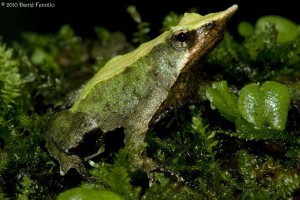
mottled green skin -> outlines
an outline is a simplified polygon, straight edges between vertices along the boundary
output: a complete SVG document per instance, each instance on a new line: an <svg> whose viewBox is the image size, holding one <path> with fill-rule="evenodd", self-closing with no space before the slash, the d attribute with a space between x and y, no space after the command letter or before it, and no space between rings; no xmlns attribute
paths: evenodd
<svg viewBox="0 0 300 200"><path fill-rule="evenodd" d="M113 58L89 81L71 108L62 112L57 115L49 129L46 136L46 146L52 156L60 162L62 176L71 168L75 168L80 173L84 174L84 167L79 156L71 153L70 150L75 148L82 142L85 135L94 130L101 130L99 134L114 130L118 128L124 128L125 136L125 144L134 143L137 147L143 144L146 133L152 119L157 113L165 105L171 90L178 90L174 93L184 93L186 84L182 84L178 81L180 74L187 73L194 62L200 59L209 51L221 40L225 26L228 20L237 9L236 4L225 11L204 16L194 13L186 13L179 24L170 30L165 32L158 37L142 45L131 53ZM175 37L179 32L188 33L187 38L179 39ZM145 161L141 159L137 159L136 166L145 168Z"/></svg>

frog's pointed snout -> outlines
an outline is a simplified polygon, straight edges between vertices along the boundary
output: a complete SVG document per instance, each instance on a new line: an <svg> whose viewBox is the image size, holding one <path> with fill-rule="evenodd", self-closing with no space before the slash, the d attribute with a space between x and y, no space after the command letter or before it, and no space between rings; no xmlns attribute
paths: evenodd
<svg viewBox="0 0 300 200"><path fill-rule="evenodd" d="M210 51L223 39L226 26L230 19L236 12L238 8L238 7L235 3L234 5L230 7L226 10L220 12L212 13L208 14L204 16L201 16L197 17L199 18L193 17L199 21L197 25L198 27L196 33L195 41L190 51L190 57L191 57L195 56L194 57L195 62L198 58L200 58ZM191 58L189 59L192 60Z"/></svg>
<svg viewBox="0 0 300 200"><path fill-rule="evenodd" d="M232 6L225 10L220 12L214 13L208 15L208 19L209 19L213 22L214 22L215 27L215 31L217 31L217 35L219 34L220 36L223 35L225 28L232 17L237 11L238 10L238 6L236 4L232 5Z"/></svg>
<svg viewBox="0 0 300 200"><path fill-rule="evenodd" d="M232 16L236 13L238 9L238 5L236 4L233 5L226 10L220 13L220 14L219 18L224 20L224 24L226 24Z"/></svg>
<svg viewBox="0 0 300 200"><path fill-rule="evenodd" d="M232 13L232 15L238 10L238 6L239 5L235 4L233 5L226 10L228 13Z"/></svg>

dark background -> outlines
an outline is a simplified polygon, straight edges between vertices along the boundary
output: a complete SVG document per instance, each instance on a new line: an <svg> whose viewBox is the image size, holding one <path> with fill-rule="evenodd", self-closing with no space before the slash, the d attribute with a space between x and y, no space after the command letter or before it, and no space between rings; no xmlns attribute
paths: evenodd
<svg viewBox="0 0 300 200"><path fill-rule="evenodd" d="M294 21L298 24L300 23L300 8L296 5L298 1L292 0L278 1L264 0L256 1L246 0L159 0L161 1L154 0L150 1L142 0L128 1L130 0L79 0L75 1L41 0L0 0L0 33L3 41L8 42L18 39L21 32L26 31L32 31L42 33L56 33L62 25L67 24L71 25L77 35L84 37L96 38L94 31L94 26L102 26L111 31L123 31L129 38L136 29L136 25L126 10L128 5L135 5L140 13L143 20L151 23L151 35L156 36L161 25L163 19L171 10L180 14L192 8L197 8L198 12L203 15L212 12L217 12L226 9L236 3L240 8L229 24L229 29L235 32L238 22L242 20L246 20L253 23L261 16L266 15L280 15L288 18ZM11 2L17 3L21 2L26 3L30 2L33 3L38 2L45 3L50 2L56 6L53 8L22 8L18 6L17 8L9 8L5 6L1 6L1 3L6 3Z"/></svg>

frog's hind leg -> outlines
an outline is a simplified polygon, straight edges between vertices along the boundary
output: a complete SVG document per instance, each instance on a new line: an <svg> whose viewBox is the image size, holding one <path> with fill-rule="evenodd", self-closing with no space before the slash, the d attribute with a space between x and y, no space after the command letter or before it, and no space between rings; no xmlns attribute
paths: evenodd
<svg viewBox="0 0 300 200"><path fill-rule="evenodd" d="M89 178L88 177L88 175L86 169L81 160L78 156L74 155L62 154L58 156L60 156L60 159L64 159L71 163L69 163L63 162L65 163L60 163L60 173L61 175L65 175L67 172L68 171L73 168L74 169L85 179Z"/></svg>

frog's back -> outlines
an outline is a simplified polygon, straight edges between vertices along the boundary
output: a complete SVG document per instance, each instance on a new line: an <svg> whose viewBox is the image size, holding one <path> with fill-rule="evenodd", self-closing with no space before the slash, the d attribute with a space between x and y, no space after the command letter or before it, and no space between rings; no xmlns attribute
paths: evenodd
<svg viewBox="0 0 300 200"><path fill-rule="evenodd" d="M113 58L104 65L97 73L87 84L81 94L77 102L79 102L77 104L80 104L81 99L82 100L88 96L92 88L98 87L104 81L108 80L112 80L114 77L119 75L123 73L127 68L131 68L142 59L151 51L158 45L160 45L164 40L165 42L167 35L168 37L168 32L166 32L161 35L153 40L150 41L139 46L138 48L131 52L123 55L119 55ZM77 109L73 107L76 107L76 102L72 108Z"/></svg>
<svg viewBox="0 0 300 200"><path fill-rule="evenodd" d="M176 74L180 73L176 71L179 59L182 54L179 50L171 55L168 53L173 48L168 44L167 39L169 32L165 32L165 34L161 35L153 42L142 45L137 50L125 55L116 57L105 65L95 76L92 80L88 82L84 90L70 110L74 113L79 112L87 113L96 118L101 122L99 126L104 131L110 131L120 127L127 129L130 127L136 127L146 129L150 120L160 105L167 96L170 88L176 79Z"/></svg>
<svg viewBox="0 0 300 200"><path fill-rule="evenodd" d="M156 38L142 45L138 48L130 53L116 57L108 62L87 84L70 110L73 113L80 112L85 113L101 122L100 127L103 131L109 131L121 127L128 129L141 129L145 130L151 119L162 104L167 98L172 87L177 80L180 73L188 71L193 63L201 58L221 40L225 25L228 19L236 9L236 5L225 11L204 16L196 14L185 14L178 26L173 27ZM178 84L180 89L182 84Z"/></svg>

